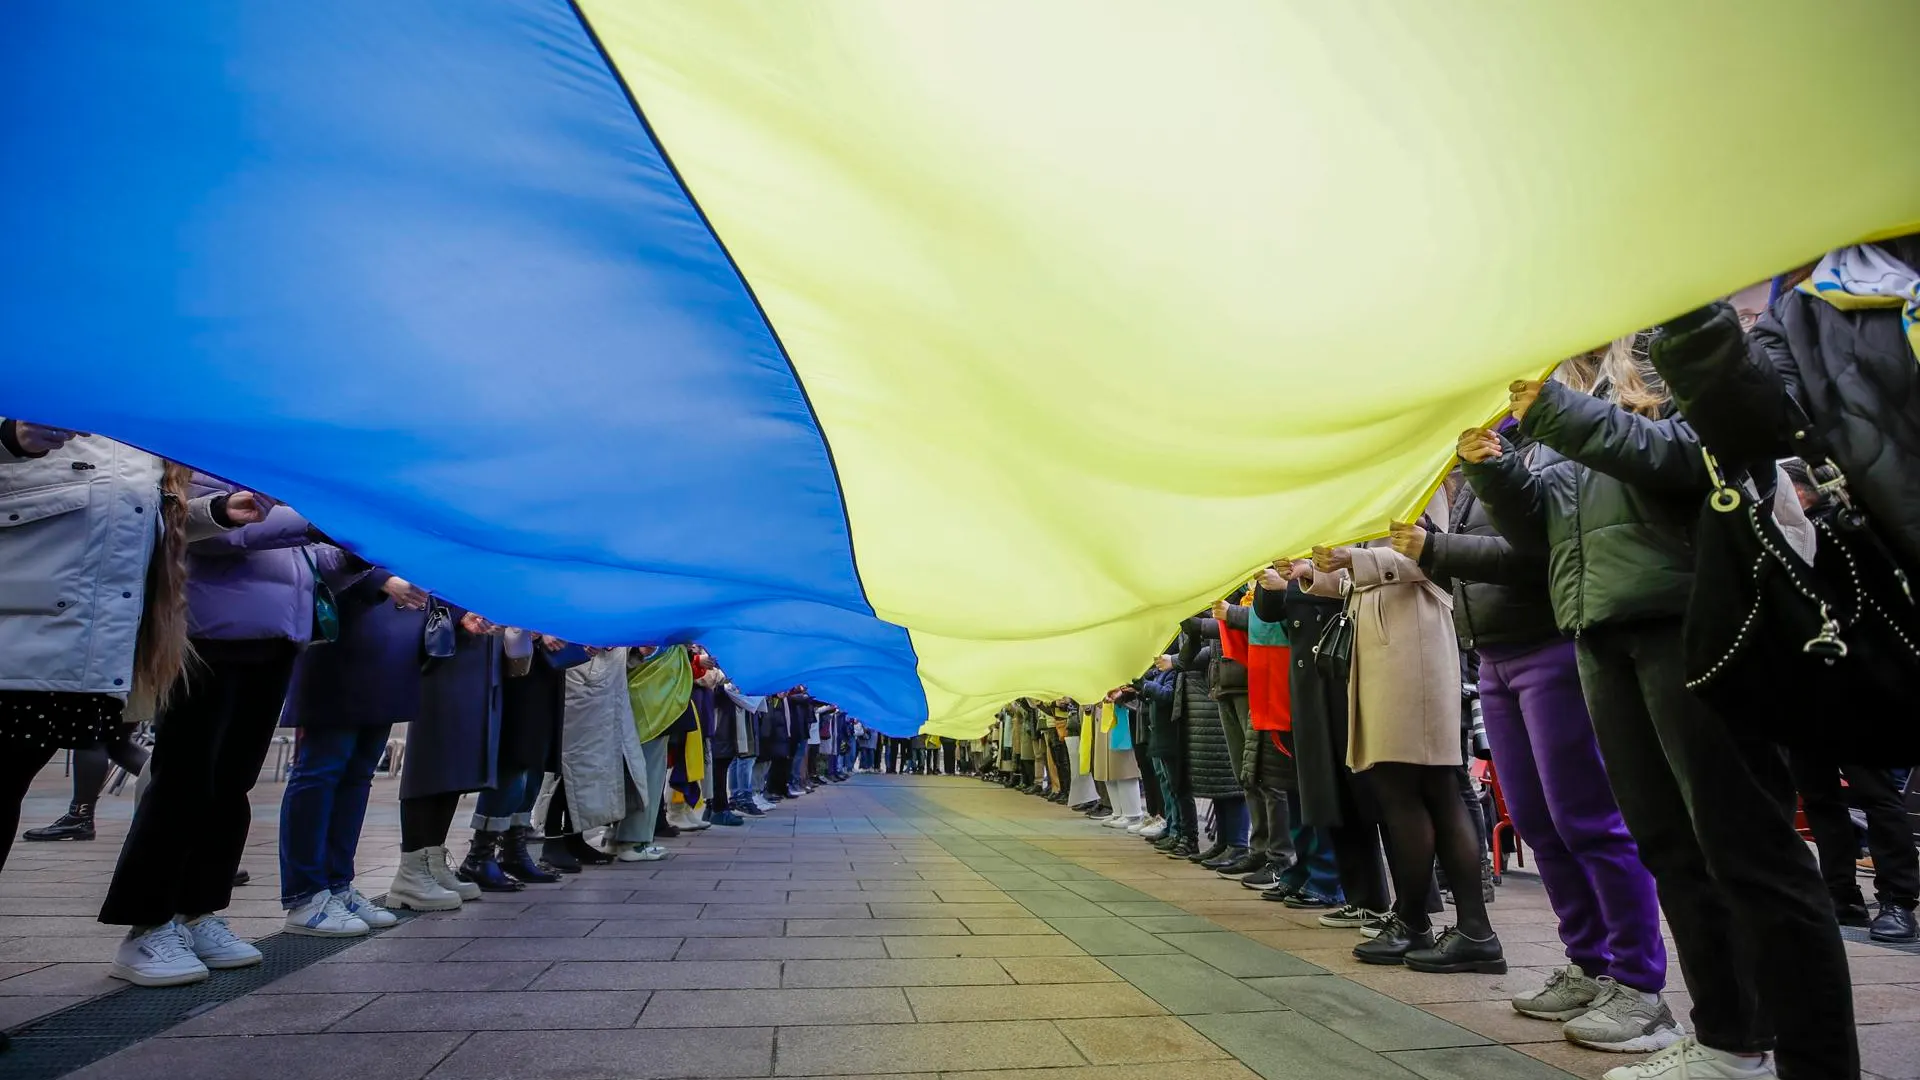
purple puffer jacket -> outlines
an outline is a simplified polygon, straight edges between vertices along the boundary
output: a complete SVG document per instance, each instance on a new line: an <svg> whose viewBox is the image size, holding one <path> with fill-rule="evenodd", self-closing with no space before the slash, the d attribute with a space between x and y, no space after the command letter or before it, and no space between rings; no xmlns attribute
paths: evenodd
<svg viewBox="0 0 1920 1080"><path fill-rule="evenodd" d="M285 639L305 646L313 637L314 573L306 558L310 554L325 574L342 553L328 545L310 545L310 524L289 506L275 505L264 520L191 543L188 554L189 637L231 641ZM192 480L194 498L242 489L197 472Z"/></svg>

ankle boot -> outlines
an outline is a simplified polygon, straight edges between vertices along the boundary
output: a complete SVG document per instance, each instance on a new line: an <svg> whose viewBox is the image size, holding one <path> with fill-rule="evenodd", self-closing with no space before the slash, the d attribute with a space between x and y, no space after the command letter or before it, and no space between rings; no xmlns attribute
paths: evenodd
<svg viewBox="0 0 1920 1080"><path fill-rule="evenodd" d="M574 833L566 836L563 841L567 851L583 865L608 865L615 861L615 857L587 842L582 834Z"/></svg>
<svg viewBox="0 0 1920 1080"><path fill-rule="evenodd" d="M430 867L431 849L422 848L411 852L402 852L400 866L386 896L387 906L420 911L438 911L459 909L462 905L462 898L456 893L442 886L436 879Z"/></svg>
<svg viewBox="0 0 1920 1080"><path fill-rule="evenodd" d="M462 880L477 885L484 892L500 892L519 891L524 887L505 873L498 860L499 832L488 830L476 830L470 844L468 853L455 874Z"/></svg>
<svg viewBox="0 0 1920 1080"><path fill-rule="evenodd" d="M564 838L551 838L544 841L540 861L555 872L562 874L580 874L583 869L582 863L568 848Z"/></svg>
<svg viewBox="0 0 1920 1080"><path fill-rule="evenodd" d="M91 803L71 803L67 813L49 826L30 830L22 834L22 840L38 842L59 841L91 841L95 839L94 808Z"/></svg>
<svg viewBox="0 0 1920 1080"><path fill-rule="evenodd" d="M543 866L534 859L529 849L530 827L517 825L509 828L499 841L500 866L509 876L523 883L555 883L561 879L553 869Z"/></svg>

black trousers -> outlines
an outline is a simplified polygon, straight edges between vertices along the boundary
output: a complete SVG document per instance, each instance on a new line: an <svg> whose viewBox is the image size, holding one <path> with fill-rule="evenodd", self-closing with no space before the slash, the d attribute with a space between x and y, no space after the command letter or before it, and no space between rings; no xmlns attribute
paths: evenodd
<svg viewBox="0 0 1920 1080"><path fill-rule="evenodd" d="M1835 905L1863 903L1856 870L1857 838L1848 807L1858 807L1866 816L1868 846L1874 860L1876 894L1879 902L1912 910L1920 900L1920 850L1916 849L1903 796L1890 770L1856 766L1836 766L1795 753L1789 764L1816 844L1821 872ZM1843 774L1848 785L1843 791L1839 781Z"/></svg>
<svg viewBox="0 0 1920 1080"><path fill-rule="evenodd" d="M54 746L28 747L18 742L11 741L0 745L0 870L4 869L8 854L17 834L21 805L39 771L50 761L57 751Z"/></svg>
<svg viewBox="0 0 1920 1080"><path fill-rule="evenodd" d="M1649 871L1673 933L1688 990L1693 994L1692 1029L1703 1045L1729 1052L1774 1051L1782 1080L1857 1077L1859 1069L1850 975L1832 904L1813 858L1794 829L1794 788L1779 748L1740 737L1686 688L1678 618L1587 630L1577 641L1579 675L1614 793Z"/></svg>
<svg viewBox="0 0 1920 1080"><path fill-rule="evenodd" d="M149 767L150 785L140 800L98 919L103 923L142 927L160 925L179 915L195 917L227 908L252 817L248 795L258 778L280 716L296 653L291 641L241 642L194 642L204 664L159 721Z"/></svg>
<svg viewBox="0 0 1920 1080"><path fill-rule="evenodd" d="M1055 793L1064 794L1069 788L1073 774L1068 748L1064 739L1057 735L1050 734L1047 741L1051 761L1052 781Z"/></svg>

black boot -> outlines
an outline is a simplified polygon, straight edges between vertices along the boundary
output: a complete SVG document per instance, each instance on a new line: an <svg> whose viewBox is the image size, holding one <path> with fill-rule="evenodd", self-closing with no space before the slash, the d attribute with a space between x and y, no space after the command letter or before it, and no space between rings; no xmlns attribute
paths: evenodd
<svg viewBox="0 0 1920 1080"><path fill-rule="evenodd" d="M1485 939L1470 938L1457 928L1449 928L1432 947L1411 950L1404 954L1404 965L1411 970L1427 973L1450 974L1467 973L1490 974L1506 974L1508 967L1497 934L1490 933Z"/></svg>
<svg viewBox="0 0 1920 1080"><path fill-rule="evenodd" d="M1224 878L1243 880L1268 868L1268 858L1265 854L1246 851L1242 858L1237 861L1218 867L1215 873Z"/></svg>
<svg viewBox="0 0 1920 1080"><path fill-rule="evenodd" d="M1192 862L1201 863L1217 859L1228 851L1230 846L1225 839L1218 839L1209 847L1201 851L1196 852L1188 857Z"/></svg>
<svg viewBox="0 0 1920 1080"><path fill-rule="evenodd" d="M580 874L583 869L582 863L569 849L565 838L551 838L544 841L541 856L541 862L556 872L562 874Z"/></svg>
<svg viewBox="0 0 1920 1080"><path fill-rule="evenodd" d="M68 812L51 825L22 833L22 840L38 842L59 841L91 841L95 839L94 809L93 804L81 803L72 803Z"/></svg>
<svg viewBox="0 0 1920 1080"><path fill-rule="evenodd" d="M489 830L476 830L465 858L455 875L461 880L476 884L485 892L521 891L525 886L508 876L498 861L497 852L501 833Z"/></svg>
<svg viewBox="0 0 1920 1080"><path fill-rule="evenodd" d="M501 868L511 877L523 883L556 883L561 879L554 869L542 865L534 859L529 849L529 836L531 829L527 826L511 826L502 837L499 844Z"/></svg>
<svg viewBox="0 0 1920 1080"><path fill-rule="evenodd" d="M1364 941L1354 947L1353 954L1356 959L1365 964L1388 966L1403 964L1408 953L1417 950L1430 950L1435 944L1431 927L1413 932L1398 915L1389 917L1379 935L1371 940Z"/></svg>
<svg viewBox="0 0 1920 1080"><path fill-rule="evenodd" d="M608 865L615 861L616 857L589 844L580 833L567 834L563 841L566 851L583 865Z"/></svg>
<svg viewBox="0 0 1920 1080"><path fill-rule="evenodd" d="M1916 925L1914 910L1897 904L1882 902L1878 917L1872 921L1869 936L1873 941L1893 943L1911 943L1920 939L1920 929Z"/></svg>
<svg viewBox="0 0 1920 1080"><path fill-rule="evenodd" d="M1241 863L1249 857L1249 850L1244 847L1230 847L1213 859L1202 861L1201 865L1206 868L1218 872L1223 870L1227 867Z"/></svg>

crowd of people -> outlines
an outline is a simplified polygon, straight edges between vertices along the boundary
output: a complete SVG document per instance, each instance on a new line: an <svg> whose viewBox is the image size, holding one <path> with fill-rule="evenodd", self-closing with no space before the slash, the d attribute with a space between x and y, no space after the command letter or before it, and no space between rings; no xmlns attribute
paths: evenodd
<svg viewBox="0 0 1920 1080"><path fill-rule="evenodd" d="M1892 646L1872 656L1897 679L1920 666L1906 567L1920 564L1920 235L1840 251L1767 285L1567 359L1546 379L1514 382L1506 420L1459 436L1457 464L1421 515L1379 540L1278 560L1233 595L1185 621L1164 656L1100 701L1017 699L979 740L885 737L799 687L767 698L743 694L699 645L586 646L493 622L344 551L288 505L103 437L0 419L0 866L30 782L62 747L75 752L71 809L27 841L92 840L94 808L113 768L147 777L99 919L129 928L110 971L140 986L181 985L262 959L225 921L251 816L247 797L279 728L297 732L281 813L280 878L288 933L351 937L396 920L389 907L438 911L607 862L666 859L661 837L742 821L858 770L979 776L1071 807L1332 927L1354 930L1356 959L1430 974L1505 973L1489 838L1508 823L1532 850L1569 962L1512 1006L1588 1048L1654 1055L1610 1071L1611 1080L1802 1080L1859 1076L1843 924L1887 943L1915 942L1920 863L1902 806L1911 723L1897 717L1773 716L1765 687L1735 716L1713 682L1766 638L1792 632L1764 591L1741 616L1703 586L1747 575L1700 541L1706 514L1746 506L1762 551L1750 575L1799 587L1830 562L1868 542L1899 588L1862 598L1849 617L1821 603L1806 662L1843 663L1849 636L1878 632ZM373 776L384 759L400 776L401 867L376 905L353 865ZM1664 911L1693 1005L1684 1021L1669 1005ZM1823 752L1869 721L1894 734L1886 753ZM1730 614L1738 634L1703 671L1700 624ZM479 793L463 855L448 848L462 796ZM1854 868L1865 843L1878 901L1869 909ZM1740 678L1796 678L1748 663ZM1801 807L1818 854L1796 830Z"/></svg>

